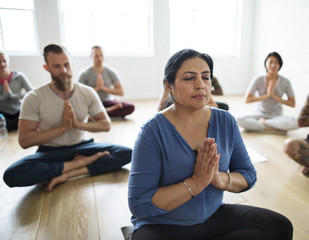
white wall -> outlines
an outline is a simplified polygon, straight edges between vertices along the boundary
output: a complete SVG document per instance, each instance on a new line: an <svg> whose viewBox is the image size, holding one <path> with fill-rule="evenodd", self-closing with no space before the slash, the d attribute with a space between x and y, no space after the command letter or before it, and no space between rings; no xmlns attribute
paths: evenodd
<svg viewBox="0 0 309 240"><path fill-rule="evenodd" d="M309 48L307 44L309 39L308 17L309 1L305 0L244 0L242 10L242 30L240 52L240 56L232 58L214 58L214 73L219 79L224 89L225 94L243 94L251 78L256 74L264 73L263 64L265 56L271 51L277 51L282 55L284 63L281 73L291 79L298 95L306 95L308 91L308 81L305 82L308 70L305 65L308 61L308 54ZM105 56L105 63L116 69L120 75L126 94L124 99L136 99L157 98L161 94L164 66L170 55L169 48L169 12L167 0L154 0L154 57L119 57ZM34 0L38 8L37 15L40 50L40 53L47 43L61 43L57 1L53 0ZM44 57L40 56L11 56L11 69L17 69L26 73L35 86L51 81L49 75L42 67ZM80 70L92 64L89 56L73 56L74 66L74 76L77 77Z"/></svg>
<svg viewBox="0 0 309 240"><path fill-rule="evenodd" d="M309 0L258 0L256 3L255 13L253 27L254 30L253 35L254 39L253 44L253 68L252 75L261 74L265 74L264 62L265 58L269 52L276 51L280 54L283 60L283 66L279 73L287 78L291 81L296 97L296 102L298 109L305 104L306 97L309 92L309 24Z"/></svg>

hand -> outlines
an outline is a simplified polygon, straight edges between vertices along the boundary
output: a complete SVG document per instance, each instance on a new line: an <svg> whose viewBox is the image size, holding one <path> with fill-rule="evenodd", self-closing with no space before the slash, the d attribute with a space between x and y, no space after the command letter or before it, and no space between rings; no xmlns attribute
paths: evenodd
<svg viewBox="0 0 309 240"><path fill-rule="evenodd" d="M98 90L104 91L105 87L103 78L101 74L98 74L97 77L95 89L98 91L100 91Z"/></svg>
<svg viewBox="0 0 309 240"><path fill-rule="evenodd" d="M194 169L194 173L190 179L193 183L194 187L194 193L195 195L199 193L212 182L215 174L218 170L219 160L220 155L218 154L217 153L217 145L212 138L206 138L203 146L200 150L199 148Z"/></svg>
<svg viewBox="0 0 309 240"><path fill-rule="evenodd" d="M226 172L220 172L219 169L219 164L217 164L213 179L211 183L214 187L215 187L222 190L226 190L229 185L230 184L226 181L230 179L229 178Z"/></svg>
<svg viewBox="0 0 309 240"><path fill-rule="evenodd" d="M70 102L67 99L66 104L66 105L70 113L70 117L72 122L72 128L74 128L79 129L80 125L80 124L77 119L73 108Z"/></svg>
<svg viewBox="0 0 309 240"><path fill-rule="evenodd" d="M3 88L5 92L10 93L11 91L11 89L10 88L7 80L4 80L3 84Z"/></svg>
<svg viewBox="0 0 309 240"><path fill-rule="evenodd" d="M273 97L275 95L274 92L275 87L276 83L275 81L269 81L268 84L267 89L267 93L268 97Z"/></svg>
<svg viewBox="0 0 309 240"><path fill-rule="evenodd" d="M63 119L63 126L67 132L69 130L73 127L73 117L72 112L74 113L72 109L72 107L69 101L68 100L64 102Z"/></svg>
<svg viewBox="0 0 309 240"><path fill-rule="evenodd" d="M77 119L75 113L71 104L69 102L71 112L72 122L72 127L78 129L80 128L80 123Z"/></svg>

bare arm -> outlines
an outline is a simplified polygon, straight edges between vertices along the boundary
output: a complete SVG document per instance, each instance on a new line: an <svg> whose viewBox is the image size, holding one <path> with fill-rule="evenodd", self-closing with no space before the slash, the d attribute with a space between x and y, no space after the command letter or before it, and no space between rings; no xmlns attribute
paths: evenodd
<svg viewBox="0 0 309 240"><path fill-rule="evenodd" d="M221 95L222 97L223 93L223 90L220 84L219 83L218 79L214 77L213 77L212 81L212 85L214 88L215 89L211 91L211 94L214 95Z"/></svg>
<svg viewBox="0 0 309 240"><path fill-rule="evenodd" d="M28 148L34 146L45 144L62 135L66 132L73 128L93 132L106 131L110 130L111 123L110 119L105 111L93 116L94 122L82 123L77 121L75 114L71 105L69 101L65 101L65 105L63 113L63 121L61 125L52 129L41 131L43 130L38 130L39 122L28 120L21 119L19 123L19 133L18 131L19 138L19 142L22 148Z"/></svg>
<svg viewBox="0 0 309 240"><path fill-rule="evenodd" d="M109 88L105 86L102 89L103 91L108 93L111 94L121 96L125 95L124 94L124 92L121 84L120 83L116 83L114 86L114 88Z"/></svg>
<svg viewBox="0 0 309 240"><path fill-rule="evenodd" d="M309 126L309 95L308 95L305 105L302 109L300 114L298 118L298 123L299 127L305 127Z"/></svg>
<svg viewBox="0 0 309 240"><path fill-rule="evenodd" d="M115 95L122 96L124 95L124 91L121 84L119 82L115 84L114 83L114 88L110 88L106 86L105 86L102 75L100 74L97 75L96 86L94 88L97 92L100 91L106 92L107 93Z"/></svg>
<svg viewBox="0 0 309 240"><path fill-rule="evenodd" d="M170 98L169 94L165 89L162 95L159 100L158 109L158 111L164 110L167 106L168 108L169 102L169 98Z"/></svg>
<svg viewBox="0 0 309 240"><path fill-rule="evenodd" d="M262 101L268 98L268 96L267 95L257 96L252 95L254 94L249 93L247 94L246 94L245 98L245 102L247 103L251 103L259 101Z"/></svg>
<svg viewBox="0 0 309 240"><path fill-rule="evenodd" d="M45 144L60 136L71 129L73 126L72 114L71 113L69 101L65 101L65 106L63 112L63 120L61 125L57 127L47 130L39 130L39 122L29 120L21 119L19 123L18 137L20 146L25 149L34 146Z"/></svg>
<svg viewBox="0 0 309 240"><path fill-rule="evenodd" d="M275 87L276 83L272 81L271 80L267 88L267 95L271 98L272 98L276 101L280 103L291 107L295 107L295 98L293 97L288 97L288 99L286 100L282 99L282 97L276 95L275 92Z"/></svg>
<svg viewBox="0 0 309 240"><path fill-rule="evenodd" d="M272 98L278 102L280 103L291 107L295 107L295 99L294 97L290 97L286 100L285 100L278 96L277 95L273 95Z"/></svg>
<svg viewBox="0 0 309 240"><path fill-rule="evenodd" d="M221 172L218 171L219 161L220 156L217 152L217 147L213 139L206 139L203 149L199 149L193 174L190 178L184 179L190 188L194 196L198 195L202 191L210 184L214 185L217 189L225 190L229 185L229 179L227 173ZM170 211L180 206L192 198L191 194L188 189L183 182L180 182L175 184L159 188L152 198L152 202L158 207L166 211ZM236 173L231 173L231 184L228 191L238 192L247 188L248 184L244 178L241 174L234 172Z"/></svg>
<svg viewBox="0 0 309 240"><path fill-rule="evenodd" d="M70 129L69 128L62 125L58 127L49 130L43 131L38 131L38 127L39 123L34 121L21 119L19 122L18 133L18 138L20 146L24 149L34 146L45 144L60 136Z"/></svg>
<svg viewBox="0 0 309 240"><path fill-rule="evenodd" d="M216 88L213 90L211 92L212 95L218 95L222 96L223 95L223 91L220 85L216 90Z"/></svg>
<svg viewBox="0 0 309 240"><path fill-rule="evenodd" d="M93 132L109 131L111 126L111 121L105 109L104 110L104 111L94 116L92 116L92 119L95 121L87 122L79 122L77 119L72 106L70 102L68 101L65 102L66 106L69 108L71 119L72 117L72 127L77 129L86 131Z"/></svg>
<svg viewBox="0 0 309 240"><path fill-rule="evenodd" d="M109 117L106 112L107 111L104 111L92 117L92 119L95 121L87 122L78 122L74 116L75 120L73 122L73 127L77 129L92 132L99 132L103 131L108 132L110 129L111 125L111 121Z"/></svg>

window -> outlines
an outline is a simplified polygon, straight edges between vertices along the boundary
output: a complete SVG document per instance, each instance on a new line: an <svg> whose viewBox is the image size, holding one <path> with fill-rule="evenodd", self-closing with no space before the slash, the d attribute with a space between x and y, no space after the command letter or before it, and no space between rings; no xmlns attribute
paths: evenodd
<svg viewBox="0 0 309 240"><path fill-rule="evenodd" d="M212 56L223 56L221 57L235 56L239 56L240 36L240 29L241 20L240 16L241 12L241 0L189 0L170 0L170 42L171 52L173 53L184 48L192 48L202 52L208 53Z"/></svg>
<svg viewBox="0 0 309 240"><path fill-rule="evenodd" d="M34 5L33 0L0 0L0 48L6 50L7 52L15 54L16 53L21 54L33 53L37 52L37 40L34 25L35 20L34 15Z"/></svg>
<svg viewBox="0 0 309 240"><path fill-rule="evenodd" d="M99 45L103 47L104 51L112 55L148 55L152 53L152 0L90 0L86 1L82 0L61 0L61 8L63 25L62 34L64 44L72 54L89 54L90 50L93 45Z"/></svg>

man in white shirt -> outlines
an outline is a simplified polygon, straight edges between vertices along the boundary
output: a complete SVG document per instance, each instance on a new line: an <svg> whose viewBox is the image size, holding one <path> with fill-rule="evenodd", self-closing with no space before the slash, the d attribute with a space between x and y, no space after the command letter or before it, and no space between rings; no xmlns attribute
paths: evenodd
<svg viewBox="0 0 309 240"><path fill-rule="evenodd" d="M132 149L126 147L104 143L94 143L92 139L86 139L86 131L93 132L109 131L111 125L111 121L96 92L91 88L79 83L75 83L72 79L72 72L71 68L72 64L71 57L64 47L53 44L50 44L44 48L45 69L51 74L52 81L51 82L29 92L25 97L21 108L19 128L19 142L22 148L26 148L34 146L40 146L35 154L25 157L11 165L5 172L3 178L7 185L11 187L20 186L27 186L47 181L48 183L46 190L51 191L55 185L73 177L86 174L95 175L119 169L124 165L130 162ZM94 120L88 123L88 117L90 117Z"/></svg>

